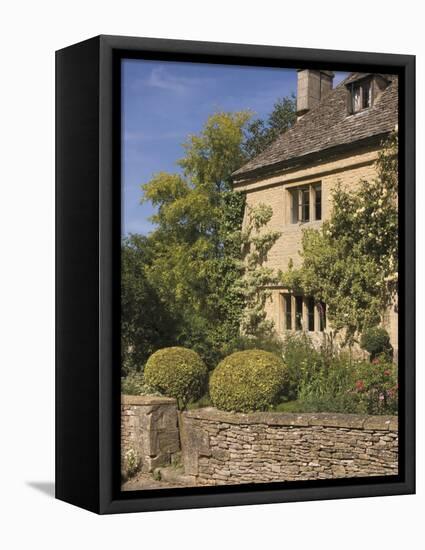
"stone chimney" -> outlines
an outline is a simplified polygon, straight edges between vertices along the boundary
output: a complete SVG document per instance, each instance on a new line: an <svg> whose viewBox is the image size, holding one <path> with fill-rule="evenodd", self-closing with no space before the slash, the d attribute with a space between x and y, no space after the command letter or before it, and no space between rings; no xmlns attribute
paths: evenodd
<svg viewBox="0 0 425 550"><path fill-rule="evenodd" d="M332 71L327 71L304 69L299 69L297 72L297 118L299 119L311 109L315 107L328 92L332 90L334 74Z"/></svg>

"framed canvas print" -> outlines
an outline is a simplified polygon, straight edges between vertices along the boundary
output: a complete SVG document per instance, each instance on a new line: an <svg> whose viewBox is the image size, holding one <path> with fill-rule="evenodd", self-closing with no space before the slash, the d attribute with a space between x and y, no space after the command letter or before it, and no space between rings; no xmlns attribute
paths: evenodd
<svg viewBox="0 0 425 550"><path fill-rule="evenodd" d="M98 513L110 513L414 493L415 488L414 313L414 56L106 36L97 37L56 52L57 309L56 366L56 497Z"/></svg>

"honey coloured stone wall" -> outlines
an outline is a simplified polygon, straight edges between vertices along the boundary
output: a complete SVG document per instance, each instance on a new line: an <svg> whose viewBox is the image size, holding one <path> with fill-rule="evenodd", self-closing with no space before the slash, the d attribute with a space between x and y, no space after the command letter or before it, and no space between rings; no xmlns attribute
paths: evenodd
<svg viewBox="0 0 425 550"><path fill-rule="evenodd" d="M171 398L152 396L133 396L121 395L121 469L124 477L127 469L126 462L130 452L140 463L140 471L145 472L152 472L156 467L169 465L174 454L180 450L180 446L176 400Z"/></svg>
<svg viewBox="0 0 425 550"><path fill-rule="evenodd" d="M397 417L348 415L342 414L228 413L208 408L182 413L180 422L183 460L186 474L194 476L199 485L210 485L338 478L391 475L396 475L398 471L398 430Z"/></svg>
<svg viewBox="0 0 425 550"><path fill-rule="evenodd" d="M246 193L247 206L253 207L261 203L271 206L274 213L266 228L280 232L280 236L268 254L266 265L276 271L281 270L285 273L291 261L295 268L301 265L302 236L305 229L317 229L321 227L322 221L330 218L332 210L332 192L338 184L348 191L357 189L361 180L371 181L376 175L376 162L380 148L376 145L368 145L349 152L341 153L334 156L325 154L320 160L304 165L284 170L279 174L243 181L235 182L234 189ZM306 185L315 185L321 183L322 193L322 220L303 223L291 223L292 196L289 191L295 187ZM282 287L272 289L271 296L265 307L267 319L273 322L276 334L283 339L287 332L284 327L282 293L286 290ZM398 356L398 319L397 308L392 306L385 317L385 327L389 333L396 360ZM321 344L321 332L308 332L314 343ZM365 354L356 345L354 351L359 358ZM343 339L338 335L337 342ZM328 329L332 328L328 321ZM246 223L246 210L244 224Z"/></svg>

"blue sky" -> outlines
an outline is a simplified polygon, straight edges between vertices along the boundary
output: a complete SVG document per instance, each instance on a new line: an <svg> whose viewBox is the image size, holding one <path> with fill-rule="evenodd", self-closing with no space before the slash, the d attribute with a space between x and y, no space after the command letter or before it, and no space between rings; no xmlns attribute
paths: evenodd
<svg viewBox="0 0 425 550"><path fill-rule="evenodd" d="M139 185L150 180L153 174L160 171L180 171L175 163L183 154L182 144L188 134L198 133L209 115L218 111L233 111L251 109L258 117L264 117L271 111L276 100L296 92L296 71L291 69L213 65L190 63L135 60L123 60L122 75L122 131L123 233L148 233L152 228L149 218L153 212L152 204L140 204L142 193ZM346 73L336 73L334 86L344 77Z"/></svg>

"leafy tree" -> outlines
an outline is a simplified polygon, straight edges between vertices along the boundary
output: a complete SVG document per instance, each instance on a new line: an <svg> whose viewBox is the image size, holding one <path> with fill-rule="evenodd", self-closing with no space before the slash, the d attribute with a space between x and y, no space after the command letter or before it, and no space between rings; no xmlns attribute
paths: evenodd
<svg viewBox="0 0 425 550"><path fill-rule="evenodd" d="M293 126L296 120L296 99L294 95L283 98L277 100L272 111L266 119L262 119L258 118L251 121L247 127L244 147L247 157L252 158L259 154L266 148L281 134Z"/></svg>
<svg viewBox="0 0 425 550"><path fill-rule="evenodd" d="M361 181L358 189L354 191L343 190L339 184L333 192L333 212L329 221L324 222L320 230L305 229L302 242L302 253L303 263L301 269L289 269L283 276L283 283L289 287L300 290L328 304L328 316L336 330L346 329L347 343L353 342L355 334L379 323L385 311L395 300L398 277L398 185L397 136L394 132L385 143L376 163L377 177L370 181Z"/></svg>
<svg viewBox="0 0 425 550"><path fill-rule="evenodd" d="M149 239L139 235L133 235L123 240L121 254L121 364L122 374L126 375L131 371L141 370L151 353L160 347L166 346L173 338L173 321L160 299L154 287L149 283L146 273L147 267L152 260L152 250L149 244Z"/></svg>
<svg viewBox="0 0 425 550"><path fill-rule="evenodd" d="M153 260L147 268L148 279L175 318L179 319L178 326L177 343L196 349L210 366L215 366L222 344L237 333L239 315L243 304L240 297L232 290L240 268L237 262L240 256L236 235L242 223L244 204L244 196L231 190L231 173L246 160L241 146L244 136L243 131L250 117L248 112L234 113L218 113L209 117L200 135L190 136L184 145L186 156L177 163L183 169L181 174L159 173L142 186L144 201L149 200L156 208L156 214L151 218L158 226L150 237L153 253Z"/></svg>
<svg viewBox="0 0 425 550"><path fill-rule="evenodd" d="M293 99L279 100L266 121L253 121L250 112L217 113L209 117L200 133L189 136L183 146L185 155L177 164L180 170L175 173L159 172L142 186L142 201L150 201L156 209L152 219L157 228L147 237L135 236L123 242L123 280L122 301L123 363L126 369L143 365L148 355L160 347L176 344L196 350L211 369L229 350L229 343L239 336L241 317L247 297L246 292L237 283L243 274L241 229L245 204L244 194L233 192L231 174L252 156L260 152L278 132L286 130L293 122Z"/></svg>

